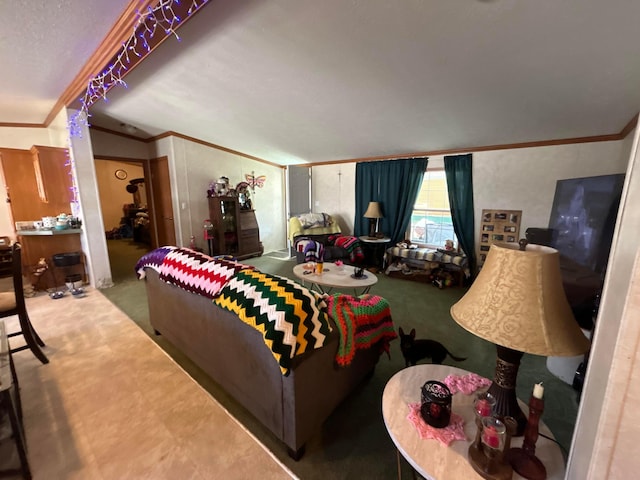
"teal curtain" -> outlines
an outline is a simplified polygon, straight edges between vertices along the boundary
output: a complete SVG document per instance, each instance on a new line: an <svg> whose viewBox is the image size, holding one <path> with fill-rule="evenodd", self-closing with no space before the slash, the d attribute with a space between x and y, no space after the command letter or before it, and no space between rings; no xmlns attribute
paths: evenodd
<svg viewBox="0 0 640 480"><path fill-rule="evenodd" d="M468 258L470 271L473 279L476 269L474 213L472 167L472 154L444 156L444 162L447 185L454 231L462 249Z"/></svg>
<svg viewBox="0 0 640 480"><path fill-rule="evenodd" d="M370 201L380 201L384 216L380 221L380 231L391 238L391 245L405 239L405 233L409 225L413 208L427 167L428 157L369 162L361 162L356 165L356 209L354 223L354 234L357 236L369 234L369 219L362 217Z"/></svg>

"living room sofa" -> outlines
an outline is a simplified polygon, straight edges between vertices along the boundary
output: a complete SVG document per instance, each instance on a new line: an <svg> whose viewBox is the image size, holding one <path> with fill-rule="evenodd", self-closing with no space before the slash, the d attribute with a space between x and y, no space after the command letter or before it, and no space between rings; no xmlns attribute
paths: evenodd
<svg viewBox="0 0 640 480"><path fill-rule="evenodd" d="M339 366L335 360L341 338L335 325L320 348L311 349L293 359L285 375L260 331L243 321L235 314L213 303L211 298L164 281L157 269L136 266L137 271L144 270L150 322L156 333L162 335L201 368L232 397L287 446L290 457L298 460L304 452L305 442L319 431L323 422L349 393L368 376L372 374L381 352L379 348L358 349L348 366Z"/></svg>

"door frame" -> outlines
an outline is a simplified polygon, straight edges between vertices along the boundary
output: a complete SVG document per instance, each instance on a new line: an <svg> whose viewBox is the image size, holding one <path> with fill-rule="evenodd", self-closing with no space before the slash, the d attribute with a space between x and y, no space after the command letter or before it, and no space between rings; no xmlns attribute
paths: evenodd
<svg viewBox="0 0 640 480"><path fill-rule="evenodd" d="M169 242L170 244L177 245L178 232L177 231L177 222L172 193L171 182L171 172L169 158L167 154L162 156L151 158L146 162L145 173L145 179L149 177L149 186L151 210L150 216L152 220L153 231L152 244L153 248L157 248L160 246L158 230L158 224L156 216L159 214L157 206L155 204L155 193L156 189L163 192L163 195L168 195L169 205L171 205L173 226L173 242ZM166 161L167 165L167 176L168 184L158 184L159 179L154 178L151 169L152 163L161 160Z"/></svg>

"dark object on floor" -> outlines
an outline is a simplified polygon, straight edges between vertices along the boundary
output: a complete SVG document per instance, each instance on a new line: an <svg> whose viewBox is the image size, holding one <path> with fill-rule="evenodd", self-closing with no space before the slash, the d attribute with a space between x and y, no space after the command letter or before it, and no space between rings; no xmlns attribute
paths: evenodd
<svg viewBox="0 0 640 480"><path fill-rule="evenodd" d="M436 341L428 339L415 339L416 332L413 328L409 335L405 334L401 327L399 328L400 344L401 350L404 357L406 366L415 365L420 360L424 358L431 358L433 364L441 364L448 354L454 361L463 361L467 358L457 357L452 354L440 343Z"/></svg>
<svg viewBox="0 0 640 480"><path fill-rule="evenodd" d="M452 273L441 268L437 268L432 270L430 276L432 285L437 287L441 289L455 285L456 283Z"/></svg>

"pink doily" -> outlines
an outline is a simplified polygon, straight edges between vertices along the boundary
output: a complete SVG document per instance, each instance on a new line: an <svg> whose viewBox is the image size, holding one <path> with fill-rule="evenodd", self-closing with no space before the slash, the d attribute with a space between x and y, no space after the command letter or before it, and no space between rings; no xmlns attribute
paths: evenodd
<svg viewBox="0 0 640 480"><path fill-rule="evenodd" d="M452 412L449 425L444 428L435 428L428 425L423 419L420 413L421 403L410 403L408 406L410 411L407 418L416 428L421 439L435 439L447 446L453 441L458 440L467 440L464 431L464 420L458 415Z"/></svg>
<svg viewBox="0 0 640 480"><path fill-rule="evenodd" d="M460 391L465 394L469 395L479 388L491 385L491 380L473 373L469 373L469 374L462 376L450 374L443 381L447 386L451 392L452 395Z"/></svg>

